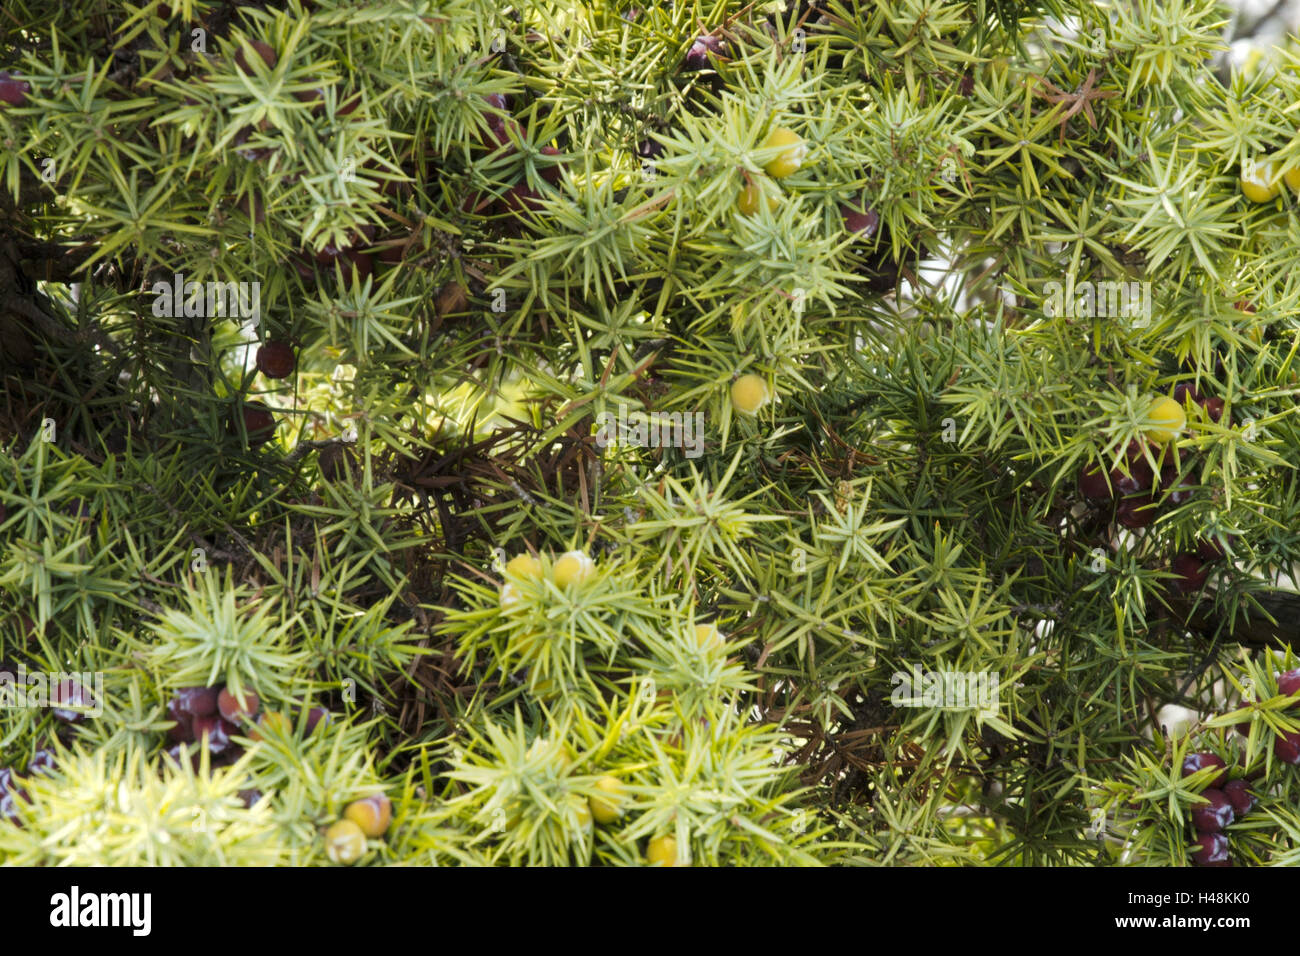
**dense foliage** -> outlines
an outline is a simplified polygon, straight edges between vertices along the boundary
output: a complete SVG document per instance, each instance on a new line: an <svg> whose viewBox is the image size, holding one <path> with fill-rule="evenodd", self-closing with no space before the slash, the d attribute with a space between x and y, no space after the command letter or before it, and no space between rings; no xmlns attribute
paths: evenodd
<svg viewBox="0 0 1300 956"><path fill-rule="evenodd" d="M1300 854L1300 723L1288 715L1295 616L1280 613L1300 543L1298 392L1300 75L1292 48L1233 73L1221 57L1236 21L1209 0L827 0L793 3L202 2L9 0L0 24L0 335L0 658L11 671L55 673L45 702L0 710L0 859L19 864L1182 864L1223 853L1200 795L1219 773L1202 754L1217 753L1259 802L1226 830L1236 864L1293 863Z"/></svg>

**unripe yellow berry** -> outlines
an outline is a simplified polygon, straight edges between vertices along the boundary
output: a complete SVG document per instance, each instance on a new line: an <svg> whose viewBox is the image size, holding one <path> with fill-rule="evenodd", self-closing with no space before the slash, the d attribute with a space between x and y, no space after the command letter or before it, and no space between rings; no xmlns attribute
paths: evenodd
<svg viewBox="0 0 1300 956"><path fill-rule="evenodd" d="M346 864L355 863L366 851L366 837L361 827L351 820L343 819L331 825L326 832L325 838L327 854L332 862Z"/></svg>
<svg viewBox="0 0 1300 956"><path fill-rule="evenodd" d="M1283 173L1283 180L1289 188L1300 193L1300 165L1288 167Z"/></svg>
<svg viewBox="0 0 1300 956"><path fill-rule="evenodd" d="M753 414L768 401L769 396L765 382L757 375L751 373L740 377L731 385L731 396L733 403L738 410L747 414Z"/></svg>
<svg viewBox="0 0 1300 956"><path fill-rule="evenodd" d="M677 841L672 836L662 835L650 839L647 846L646 857L649 863L667 867L671 867L675 865L677 854Z"/></svg>
<svg viewBox="0 0 1300 956"><path fill-rule="evenodd" d="M505 571L513 576L521 578L539 578L542 574L542 565L539 559L527 553L520 553L505 564Z"/></svg>
<svg viewBox="0 0 1300 956"><path fill-rule="evenodd" d="M344 818L357 824L367 837L376 838L384 834L391 823L392 813L391 801L384 793L378 793L353 802L344 809Z"/></svg>
<svg viewBox="0 0 1300 956"><path fill-rule="evenodd" d="M1280 193L1280 187L1276 180L1277 169L1275 161L1266 160L1253 163L1243 163L1240 175L1240 184L1243 195L1250 200L1257 203L1265 203L1275 198Z"/></svg>
<svg viewBox="0 0 1300 956"><path fill-rule="evenodd" d="M581 830L590 830L592 826L592 811L587 800L578 794L569 794L567 800L577 819L578 825Z"/></svg>
<svg viewBox="0 0 1300 956"><path fill-rule="evenodd" d="M583 551L575 550L564 553L555 563L552 574L554 582L558 588L564 589L571 583L580 584L590 579L595 571L593 561Z"/></svg>
<svg viewBox="0 0 1300 956"><path fill-rule="evenodd" d="M799 136L789 128L774 128L763 144L763 148L787 147L764 166L765 171L774 178L783 178L792 174L801 168L807 153L807 147Z"/></svg>
<svg viewBox="0 0 1300 956"><path fill-rule="evenodd" d="M744 186L737 201L737 209L743 216L753 216L760 210L760 200L765 200L769 211L775 211L779 204L777 199L773 196L764 192L757 181L752 181Z"/></svg>
<svg viewBox="0 0 1300 956"><path fill-rule="evenodd" d="M501 607L505 608L515 604L520 600L520 594L513 584L506 582L501 586L499 594L499 602Z"/></svg>
<svg viewBox="0 0 1300 956"><path fill-rule="evenodd" d="M1153 57L1139 62L1135 69L1136 76L1143 85L1161 81L1167 71L1172 66L1173 56L1169 50L1161 50Z"/></svg>
<svg viewBox="0 0 1300 956"><path fill-rule="evenodd" d="M605 794L605 798L590 797L590 810L596 821L603 825L608 825L615 822L622 814L620 804L625 792L623 785L618 779L612 776L606 775L598 779L594 784L595 788Z"/></svg>
<svg viewBox="0 0 1300 956"><path fill-rule="evenodd" d="M723 645L723 640L716 626L712 624L698 624L694 629L696 641L700 649L706 651L712 651L720 649Z"/></svg>
<svg viewBox="0 0 1300 956"><path fill-rule="evenodd" d="M573 757L566 746L557 744L552 738L539 737L534 740L525 753L525 758L531 761L543 756L548 756L552 766L559 774L567 773L573 765Z"/></svg>
<svg viewBox="0 0 1300 956"><path fill-rule="evenodd" d="M1147 416L1154 426L1145 431L1146 438L1157 444L1164 444L1174 439L1186 425L1186 415L1182 406L1171 397L1161 397L1153 402Z"/></svg>
<svg viewBox="0 0 1300 956"><path fill-rule="evenodd" d="M283 737L292 733L292 723L286 715L278 711L265 711L259 718L257 722L248 732L249 738L255 741L263 741L267 733Z"/></svg>

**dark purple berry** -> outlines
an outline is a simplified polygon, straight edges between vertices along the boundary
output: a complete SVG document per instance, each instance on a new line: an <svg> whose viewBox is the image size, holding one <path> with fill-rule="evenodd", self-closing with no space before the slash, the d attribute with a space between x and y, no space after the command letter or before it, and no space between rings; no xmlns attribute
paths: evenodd
<svg viewBox="0 0 1300 956"><path fill-rule="evenodd" d="M1116 518L1117 522L1127 528L1134 529L1144 528L1152 524L1156 516L1153 497L1148 494L1123 499L1116 508Z"/></svg>
<svg viewBox="0 0 1300 956"><path fill-rule="evenodd" d="M225 720L216 716L195 717L193 724L195 734L199 741L206 744L207 748L212 755L222 754L231 744L230 735L239 730Z"/></svg>
<svg viewBox="0 0 1300 956"><path fill-rule="evenodd" d="M306 732L309 734L313 733L318 725L328 725L331 721L331 715L324 708L318 707L313 707L308 710L306 718Z"/></svg>
<svg viewBox="0 0 1300 956"><path fill-rule="evenodd" d="M1227 778L1226 762L1216 754L1209 752L1188 753L1184 758L1181 770L1184 778L1208 767L1216 767L1221 768L1223 772L1214 777L1207 785L1212 788L1221 788Z"/></svg>
<svg viewBox="0 0 1300 956"><path fill-rule="evenodd" d="M184 759L188 760L190 768L195 771L199 770L201 761L201 757L198 748L194 747L183 747L180 743L167 749L164 753L176 764L182 767L182 749L187 755Z"/></svg>
<svg viewBox="0 0 1300 956"><path fill-rule="evenodd" d="M1208 788L1200 795L1209 800L1208 804L1194 806L1191 811L1192 824L1199 833L1214 833L1222 831L1234 821L1234 812L1232 803L1223 791L1215 788Z"/></svg>
<svg viewBox="0 0 1300 956"><path fill-rule="evenodd" d="M1282 762L1293 765L1300 765L1300 732L1288 732L1274 739L1274 754Z"/></svg>
<svg viewBox="0 0 1300 956"><path fill-rule="evenodd" d="M1108 500L1112 498L1112 491L1105 472L1098 465L1085 465L1078 475L1078 486L1080 494L1084 497L1091 500Z"/></svg>
<svg viewBox="0 0 1300 956"><path fill-rule="evenodd" d="M557 184L561 177L561 167L559 163L554 163L541 167L539 172L542 179L552 185ZM555 147L547 145L540 148L541 155L549 157L554 157L560 155L560 151Z"/></svg>
<svg viewBox="0 0 1300 956"><path fill-rule="evenodd" d="M1236 816L1240 817L1247 813L1254 807L1256 800L1249 788L1249 783L1243 779L1229 781L1223 788L1223 792L1231 804Z"/></svg>
<svg viewBox="0 0 1300 956"><path fill-rule="evenodd" d="M94 709L96 704L94 697L78 680L68 678L59 681L55 689L57 702L66 706L53 708L52 712L56 718L66 723L78 723L88 715L84 711Z"/></svg>
<svg viewBox="0 0 1300 956"><path fill-rule="evenodd" d="M11 769L5 768L0 770L0 818L16 824L21 822L16 804L17 799L27 800L27 794L13 777Z"/></svg>
<svg viewBox="0 0 1300 956"><path fill-rule="evenodd" d="M1202 866L1227 866L1231 865L1228 849L1228 838L1221 833L1205 833L1198 837L1194 844L1197 848L1192 857L1194 864Z"/></svg>
<svg viewBox="0 0 1300 956"><path fill-rule="evenodd" d="M275 428L275 420L273 415L267 407L259 403L248 403L244 405L242 414L244 425L244 429L250 445L254 447L265 443L273 437Z"/></svg>
<svg viewBox="0 0 1300 956"><path fill-rule="evenodd" d="M1181 505L1190 500L1195 494L1195 488L1191 482L1191 475L1179 476L1177 466L1172 466L1161 470L1161 489L1168 493L1168 501L1174 505Z"/></svg>
<svg viewBox="0 0 1300 956"><path fill-rule="evenodd" d="M1194 386L1190 383L1180 383L1174 387L1172 395L1173 399L1181 405L1185 405L1188 399L1195 403L1199 403L1201 399Z"/></svg>
<svg viewBox="0 0 1300 956"><path fill-rule="evenodd" d="M1276 679L1279 696L1293 696L1300 692L1300 669L1295 669L1278 674Z"/></svg>
<svg viewBox="0 0 1300 956"><path fill-rule="evenodd" d="M1122 469L1116 468L1110 472L1110 479L1116 497L1123 497L1151 490L1154 477L1151 465L1143 458L1129 462L1129 474L1124 474Z"/></svg>
<svg viewBox="0 0 1300 956"><path fill-rule="evenodd" d="M664 153L665 149L664 145L656 140L647 138L639 143L637 149L637 155L643 159L655 160Z"/></svg>
<svg viewBox="0 0 1300 956"><path fill-rule="evenodd" d="M217 711L218 696L220 688L215 687L190 687L179 690L173 699L175 709L179 712L193 717L214 715Z"/></svg>
<svg viewBox="0 0 1300 956"><path fill-rule="evenodd" d="M1171 562L1171 571L1179 576L1174 583L1180 592L1187 594L1200 591L1206 583L1208 572L1203 561L1194 554L1178 554Z"/></svg>
<svg viewBox="0 0 1300 956"><path fill-rule="evenodd" d="M56 769L56 758L52 750L42 748L37 750L29 761L26 770L28 775L40 773L40 774L51 775Z"/></svg>
<svg viewBox="0 0 1300 956"><path fill-rule="evenodd" d="M268 44L262 41L250 41L249 46L262 58L268 69L274 68L278 61L278 57L274 49ZM252 72L242 46L235 55L235 62L239 69L247 74Z"/></svg>
<svg viewBox="0 0 1300 956"><path fill-rule="evenodd" d="M292 346L287 342L280 340L269 340L258 349L256 357L256 366L261 373L272 379L283 379L289 377L294 371L296 364L296 355Z"/></svg>
<svg viewBox="0 0 1300 956"><path fill-rule="evenodd" d="M1226 547L1232 540L1231 536L1224 538L1208 538L1199 540L1196 547L1196 555L1205 561L1213 561L1221 559L1226 555Z"/></svg>
<svg viewBox="0 0 1300 956"><path fill-rule="evenodd" d="M1214 422L1219 423L1223 419L1225 411L1225 401L1221 398L1213 397L1203 401L1202 404L1206 411L1209 418ZM1227 425L1231 424L1230 420L1223 424Z"/></svg>
<svg viewBox="0 0 1300 956"><path fill-rule="evenodd" d="M30 90L30 85L26 82L7 72L0 71L0 102L15 106L22 106L26 100L26 95Z"/></svg>
<svg viewBox="0 0 1300 956"><path fill-rule="evenodd" d="M725 49L724 41L719 37L708 35L702 35L696 39L688 51L683 61L682 70L686 72L692 72L706 69L710 64L709 59L711 55L722 55Z"/></svg>
<svg viewBox="0 0 1300 956"><path fill-rule="evenodd" d="M862 238L869 239L873 237L879 227L879 215L863 200L855 204L841 203L839 208L844 225L847 231L854 234L860 234Z"/></svg>
<svg viewBox="0 0 1300 956"><path fill-rule="evenodd" d="M374 265L372 256L368 254L352 249L347 249L344 254L343 275L345 283L351 284L355 270L356 282L362 283L373 274Z"/></svg>
<svg viewBox="0 0 1300 956"><path fill-rule="evenodd" d="M542 195L524 183L519 183L506 192L502 199L508 210L517 215L528 213L536 213L542 209Z"/></svg>

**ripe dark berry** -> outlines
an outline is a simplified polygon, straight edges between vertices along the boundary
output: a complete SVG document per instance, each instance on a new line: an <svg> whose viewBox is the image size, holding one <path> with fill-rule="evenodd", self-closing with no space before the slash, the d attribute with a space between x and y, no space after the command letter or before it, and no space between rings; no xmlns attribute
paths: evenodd
<svg viewBox="0 0 1300 956"><path fill-rule="evenodd" d="M552 185L558 184L561 177L561 168L559 163L553 163L541 167L539 171L541 178ZM539 152L544 156L552 157L560 155L560 151L555 147L547 145L542 147Z"/></svg>
<svg viewBox="0 0 1300 956"><path fill-rule="evenodd" d="M293 727L288 717L281 712L268 710L259 717L256 724L248 730L248 736L255 741L265 740L268 733L273 736L285 737L293 734Z"/></svg>
<svg viewBox="0 0 1300 956"><path fill-rule="evenodd" d="M1293 696L1300 691L1300 669L1295 669L1279 674L1276 679L1279 695L1284 696Z"/></svg>
<svg viewBox="0 0 1300 956"><path fill-rule="evenodd" d="M251 161L255 161L268 156L274 151L271 147L255 147L241 148L252 138L253 128L247 126L240 129L232 139L232 145L236 147L235 151L241 158Z"/></svg>
<svg viewBox="0 0 1300 956"><path fill-rule="evenodd" d="M1147 527L1155 521L1156 513L1153 496L1147 494L1123 499L1116 508L1116 519L1118 523L1127 528L1136 529Z"/></svg>
<svg viewBox="0 0 1300 956"><path fill-rule="evenodd" d="M165 751L166 755L178 766L182 765L182 755L183 749L187 756L183 759L187 760L192 770L197 771L199 770L201 758L198 748L192 747L182 747L181 743L169 748Z"/></svg>
<svg viewBox="0 0 1300 956"><path fill-rule="evenodd" d="M1201 399L1194 386L1190 383L1183 382L1175 386L1173 390L1173 398L1181 405L1185 405L1189 397L1193 403L1199 403Z"/></svg>
<svg viewBox="0 0 1300 956"><path fill-rule="evenodd" d="M1225 403L1223 399L1218 397L1213 397L1203 401L1202 404L1207 414L1211 421L1218 423L1223 419L1225 411ZM1230 420L1223 424L1227 425L1231 424Z"/></svg>
<svg viewBox="0 0 1300 956"><path fill-rule="evenodd" d="M312 253L313 259L317 264L328 268L344 254L344 250L338 246L328 243L319 250Z"/></svg>
<svg viewBox="0 0 1300 956"><path fill-rule="evenodd" d="M374 267L373 258L368 254L351 249L344 251L343 264L343 275L345 283L350 285L353 281L353 276L355 271L355 282L362 283L372 275Z"/></svg>
<svg viewBox="0 0 1300 956"><path fill-rule="evenodd" d="M26 95L30 90L30 84L6 72L0 71L0 102L15 106L22 106L26 100Z"/></svg>
<svg viewBox="0 0 1300 956"><path fill-rule="evenodd" d="M656 159L664 153L665 149L664 145L658 141L653 139L645 139L640 142L637 147L637 154L640 158L652 160Z"/></svg>
<svg viewBox="0 0 1300 956"><path fill-rule="evenodd" d="M255 223L260 224L265 221L265 203L253 198L249 195L245 195L240 198L237 204L238 209Z"/></svg>
<svg viewBox="0 0 1300 956"><path fill-rule="evenodd" d="M1206 561L1212 561L1222 559L1226 554L1226 545L1231 542L1231 537L1226 539L1212 537L1199 540L1196 549L1196 555Z"/></svg>
<svg viewBox="0 0 1300 956"><path fill-rule="evenodd" d="M312 111L314 115L321 115L324 111L325 92L323 88L317 87L306 90L295 91L292 95L300 102L310 104L314 104Z"/></svg>
<svg viewBox="0 0 1300 956"><path fill-rule="evenodd" d="M267 407L259 403L248 403L243 408L243 419L244 427L250 446L257 446L265 443L273 437L275 428L275 420L273 415Z"/></svg>
<svg viewBox="0 0 1300 956"><path fill-rule="evenodd" d="M306 721L306 730L307 734L313 733L318 725L327 726L331 720L331 716L324 708L318 707L313 707L307 712Z"/></svg>
<svg viewBox="0 0 1300 956"><path fill-rule="evenodd" d="M725 49L725 43L721 38L708 35L702 35L696 39L688 51L683 61L682 70L686 72L692 72L702 70L709 66L710 54L721 55Z"/></svg>
<svg viewBox="0 0 1300 956"><path fill-rule="evenodd" d="M192 716L176 709L173 701L168 704L168 717L175 722L167 731L167 736L170 741L177 744L184 743L194 743L196 739L193 729Z"/></svg>
<svg viewBox="0 0 1300 956"><path fill-rule="evenodd" d="M1250 791L1248 782L1242 778L1228 782L1223 788L1223 792L1231 804L1236 817L1241 817L1250 811L1254 806L1256 801L1254 796Z"/></svg>
<svg viewBox="0 0 1300 956"><path fill-rule="evenodd" d="M281 340L269 340L259 348L256 357L256 366L261 373L272 379L283 379L289 377L294 371L296 364L296 356L294 350L290 344Z"/></svg>
<svg viewBox="0 0 1300 956"><path fill-rule="evenodd" d="M26 769L27 775L38 774L52 775L57 766L54 751L42 748L36 751L28 762Z"/></svg>
<svg viewBox="0 0 1300 956"><path fill-rule="evenodd" d="M1089 500L1108 500L1112 498L1112 491L1106 475L1100 466L1095 465L1085 465L1081 470L1078 477L1078 488L1081 495Z"/></svg>
<svg viewBox="0 0 1300 956"><path fill-rule="evenodd" d="M205 743L210 753L214 755L221 754L231 746L231 735L241 732L239 728L234 724L218 716L196 717L193 722L195 734L199 741Z"/></svg>
<svg viewBox="0 0 1300 956"><path fill-rule="evenodd" d="M1208 572L1203 561L1195 555L1186 553L1175 556L1171 562L1171 571L1179 576L1174 582L1180 592L1187 594L1200 591L1206 583Z"/></svg>
<svg viewBox="0 0 1300 956"><path fill-rule="evenodd" d="M249 46L262 58L268 69L274 68L278 61L278 57L274 49L268 44L262 41L250 41ZM235 62L241 71L248 73L254 72L249 65L249 61L245 56L245 50L241 47L236 54Z"/></svg>
<svg viewBox="0 0 1300 956"><path fill-rule="evenodd" d="M52 713L58 719L66 723L77 723L86 718L85 709L94 709L96 704L94 697L78 680L68 678L59 681L55 689L57 702L66 706L53 708Z"/></svg>
<svg viewBox="0 0 1300 956"><path fill-rule="evenodd" d="M262 794L260 790L254 789L240 790L237 795L246 808L250 808L257 802L262 799Z"/></svg>
<svg viewBox="0 0 1300 956"><path fill-rule="evenodd" d="M517 215L528 213L536 213L542 209L542 195L524 183L518 183L505 193L503 197L503 202L506 208Z"/></svg>
<svg viewBox="0 0 1300 956"><path fill-rule="evenodd" d="M1221 788L1227 779L1227 773L1225 761L1216 754L1209 752L1188 753L1184 758L1181 770L1181 776L1186 777L1208 767L1216 767L1221 768L1222 772L1214 777L1207 785L1211 788Z"/></svg>
<svg viewBox="0 0 1300 956"><path fill-rule="evenodd" d="M1300 765L1300 732L1288 732L1276 738L1274 742L1274 754L1282 762L1293 765Z"/></svg>
<svg viewBox="0 0 1300 956"><path fill-rule="evenodd" d="M1154 480L1153 469L1145 457L1133 456L1130 450L1128 462L1129 473L1125 474L1122 469L1116 468L1110 472L1110 481L1116 497L1123 497L1151 490Z"/></svg>
<svg viewBox="0 0 1300 956"><path fill-rule="evenodd" d="M517 138L523 138L523 130L519 123L511 117L499 115L507 109L507 100L502 94L489 94L483 98L496 112L489 113L487 117L487 135L479 137L479 144L483 149L513 148L513 141L510 134L512 129Z"/></svg>
<svg viewBox="0 0 1300 956"><path fill-rule="evenodd" d="M1233 806L1226 794L1221 790L1209 787L1200 794L1211 802L1207 804L1194 806L1191 811L1192 824L1199 833L1217 833L1232 823L1235 817Z"/></svg>
<svg viewBox="0 0 1300 956"><path fill-rule="evenodd" d="M260 702L258 695L254 692L246 689L242 697L238 697L226 689L222 689L218 696L218 711L224 719L234 724L238 724L241 720L246 718L250 719L258 713Z"/></svg>
<svg viewBox="0 0 1300 956"><path fill-rule="evenodd" d="M217 712L219 688L213 687L192 687L179 690L173 699L176 710L192 717L213 715Z"/></svg>
<svg viewBox="0 0 1300 956"><path fill-rule="evenodd" d="M1181 505L1190 500L1195 494L1195 489L1191 482L1191 475L1179 476L1177 466L1172 466L1161 470L1161 489L1168 493L1168 501L1174 505Z"/></svg>
<svg viewBox="0 0 1300 956"><path fill-rule="evenodd" d="M18 823L20 819L16 803L17 799L26 800L26 793L14 778L11 770L7 768L0 768L0 818L13 823Z"/></svg>
<svg viewBox="0 0 1300 956"><path fill-rule="evenodd" d="M877 231L879 224L879 215L862 200L854 204L842 203L839 208L844 225L847 231L856 234L861 234L861 238L870 239Z"/></svg>
<svg viewBox="0 0 1300 956"><path fill-rule="evenodd" d="M1228 849L1228 838L1223 833L1205 833L1198 837L1194 844L1197 848L1192 857L1194 864L1202 866L1227 866L1231 865Z"/></svg>

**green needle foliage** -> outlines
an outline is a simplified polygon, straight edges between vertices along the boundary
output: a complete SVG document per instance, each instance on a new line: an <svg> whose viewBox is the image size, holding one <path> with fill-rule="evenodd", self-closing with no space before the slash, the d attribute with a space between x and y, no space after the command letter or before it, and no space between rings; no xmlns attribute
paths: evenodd
<svg viewBox="0 0 1300 956"><path fill-rule="evenodd" d="M0 862L24 865L338 865L324 832L359 798L386 793L393 821L365 844L361 865L1191 865L1194 813L1218 771L1182 772L1187 755L1216 754L1259 800L1226 830L1238 866L1300 862L1300 717L1293 703L1300 539L1300 370L1300 49L1288 43L1235 68L1225 54L1240 24L1211 0L879 0L501 3L10 0L0 23L0 592ZM194 688L224 688L219 715L185 711ZM804 151L765 144L778 128L798 136Z"/></svg>

